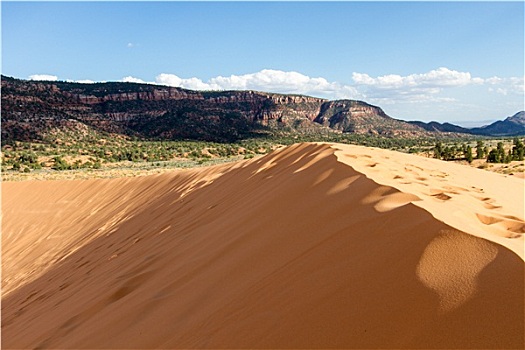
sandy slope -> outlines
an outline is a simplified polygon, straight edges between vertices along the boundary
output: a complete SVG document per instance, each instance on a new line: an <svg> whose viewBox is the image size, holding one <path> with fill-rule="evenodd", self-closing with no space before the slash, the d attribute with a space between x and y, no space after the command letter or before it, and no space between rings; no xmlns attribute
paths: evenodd
<svg viewBox="0 0 525 350"><path fill-rule="evenodd" d="M2 262L2 348L408 348L522 348L524 343L524 316L523 207L523 181L430 159L352 146L303 144L283 149L258 159L208 168L130 179L3 183Z"/></svg>
<svg viewBox="0 0 525 350"><path fill-rule="evenodd" d="M338 160L351 166L356 170L378 183L393 187L404 193L417 195L420 200L415 200L414 204L424 209L440 220L462 231L491 240L508 247L524 259L524 241L525 226L524 221L525 181L519 177L488 172L477 169L432 159L415 157L410 154L386 152L380 149L350 146L340 144L332 146L340 151L336 152Z"/></svg>

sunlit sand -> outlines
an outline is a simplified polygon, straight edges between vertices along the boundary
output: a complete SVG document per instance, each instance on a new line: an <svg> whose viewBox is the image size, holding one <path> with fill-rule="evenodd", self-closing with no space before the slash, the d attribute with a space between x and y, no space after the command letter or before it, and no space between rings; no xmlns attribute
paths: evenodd
<svg viewBox="0 0 525 350"><path fill-rule="evenodd" d="M300 144L278 150L258 159L209 167L134 178L57 181L3 182L2 187L2 348L51 348L55 349L110 348L446 348L522 348L524 343L524 179L391 151L338 144Z"/></svg>

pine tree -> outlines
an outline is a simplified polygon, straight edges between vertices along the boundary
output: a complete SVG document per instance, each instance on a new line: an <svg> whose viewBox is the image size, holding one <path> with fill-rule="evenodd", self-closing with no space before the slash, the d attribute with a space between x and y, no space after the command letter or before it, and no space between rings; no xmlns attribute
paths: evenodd
<svg viewBox="0 0 525 350"><path fill-rule="evenodd" d="M511 162L513 157L512 158L512 153L510 149L509 151L505 157L504 159L504 163L509 163Z"/></svg>
<svg viewBox="0 0 525 350"><path fill-rule="evenodd" d="M502 163L504 162L506 157L504 148L502 142L498 142L497 145L497 150L496 148L497 154L497 161L498 163Z"/></svg>
<svg viewBox="0 0 525 350"><path fill-rule="evenodd" d="M480 159L484 158L485 153L484 152L484 148L483 141L479 140L477 141L476 150L476 159Z"/></svg>
<svg viewBox="0 0 525 350"><path fill-rule="evenodd" d="M441 142L437 142L434 148L434 158L439 159L441 159L443 155L443 146Z"/></svg>
<svg viewBox="0 0 525 350"><path fill-rule="evenodd" d="M450 155L450 148L447 146L446 145L442 152L442 159L447 160L449 159Z"/></svg>
<svg viewBox="0 0 525 350"><path fill-rule="evenodd" d="M490 163L497 163L499 162L498 155L496 149L492 149L489 153L487 157L487 162Z"/></svg>
<svg viewBox="0 0 525 350"><path fill-rule="evenodd" d="M469 164L470 163L471 163L473 159L472 150L471 146L469 144L466 149L465 156L465 157Z"/></svg>
<svg viewBox="0 0 525 350"><path fill-rule="evenodd" d="M514 142L514 145L512 151L512 159L514 160L523 161L524 159L525 152L525 148L523 143L519 138L515 138L513 144Z"/></svg>

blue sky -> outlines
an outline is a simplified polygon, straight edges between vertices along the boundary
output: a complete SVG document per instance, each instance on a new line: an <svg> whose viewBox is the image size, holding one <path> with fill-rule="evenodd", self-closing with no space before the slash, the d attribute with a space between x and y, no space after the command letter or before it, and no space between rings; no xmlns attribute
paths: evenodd
<svg viewBox="0 0 525 350"><path fill-rule="evenodd" d="M10 2L2 1L2 74L24 79L38 79L84 81L131 81L164 84L194 89L248 89L312 95L331 99L350 98L363 100L381 107L392 117L408 120L434 120L481 124L489 120L501 119L524 109L524 5L523 1L507 2Z"/></svg>

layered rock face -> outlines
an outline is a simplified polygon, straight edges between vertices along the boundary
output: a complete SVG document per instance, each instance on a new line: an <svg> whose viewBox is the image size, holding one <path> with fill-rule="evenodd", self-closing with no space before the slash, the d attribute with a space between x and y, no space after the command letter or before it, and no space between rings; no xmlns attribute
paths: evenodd
<svg viewBox="0 0 525 350"><path fill-rule="evenodd" d="M421 133L421 128L390 117L379 107L373 106L361 101L349 100L339 100L337 101L329 101L322 104L320 112L314 121L320 124L342 132L349 132L363 134L367 133L393 135L407 135Z"/></svg>
<svg viewBox="0 0 525 350"><path fill-rule="evenodd" d="M61 120L73 119L98 130L148 138L172 139L185 138L215 141L232 141L249 136L258 130L276 129L297 132L345 132L395 135L399 133L421 133L423 129L389 117L379 108L360 101L346 100L332 101L308 96L279 94L250 91L222 91L204 92L157 85L113 82L107 83L84 84L63 82L34 82L2 77L2 139L7 140L29 141L41 138L50 127L58 127Z"/></svg>

